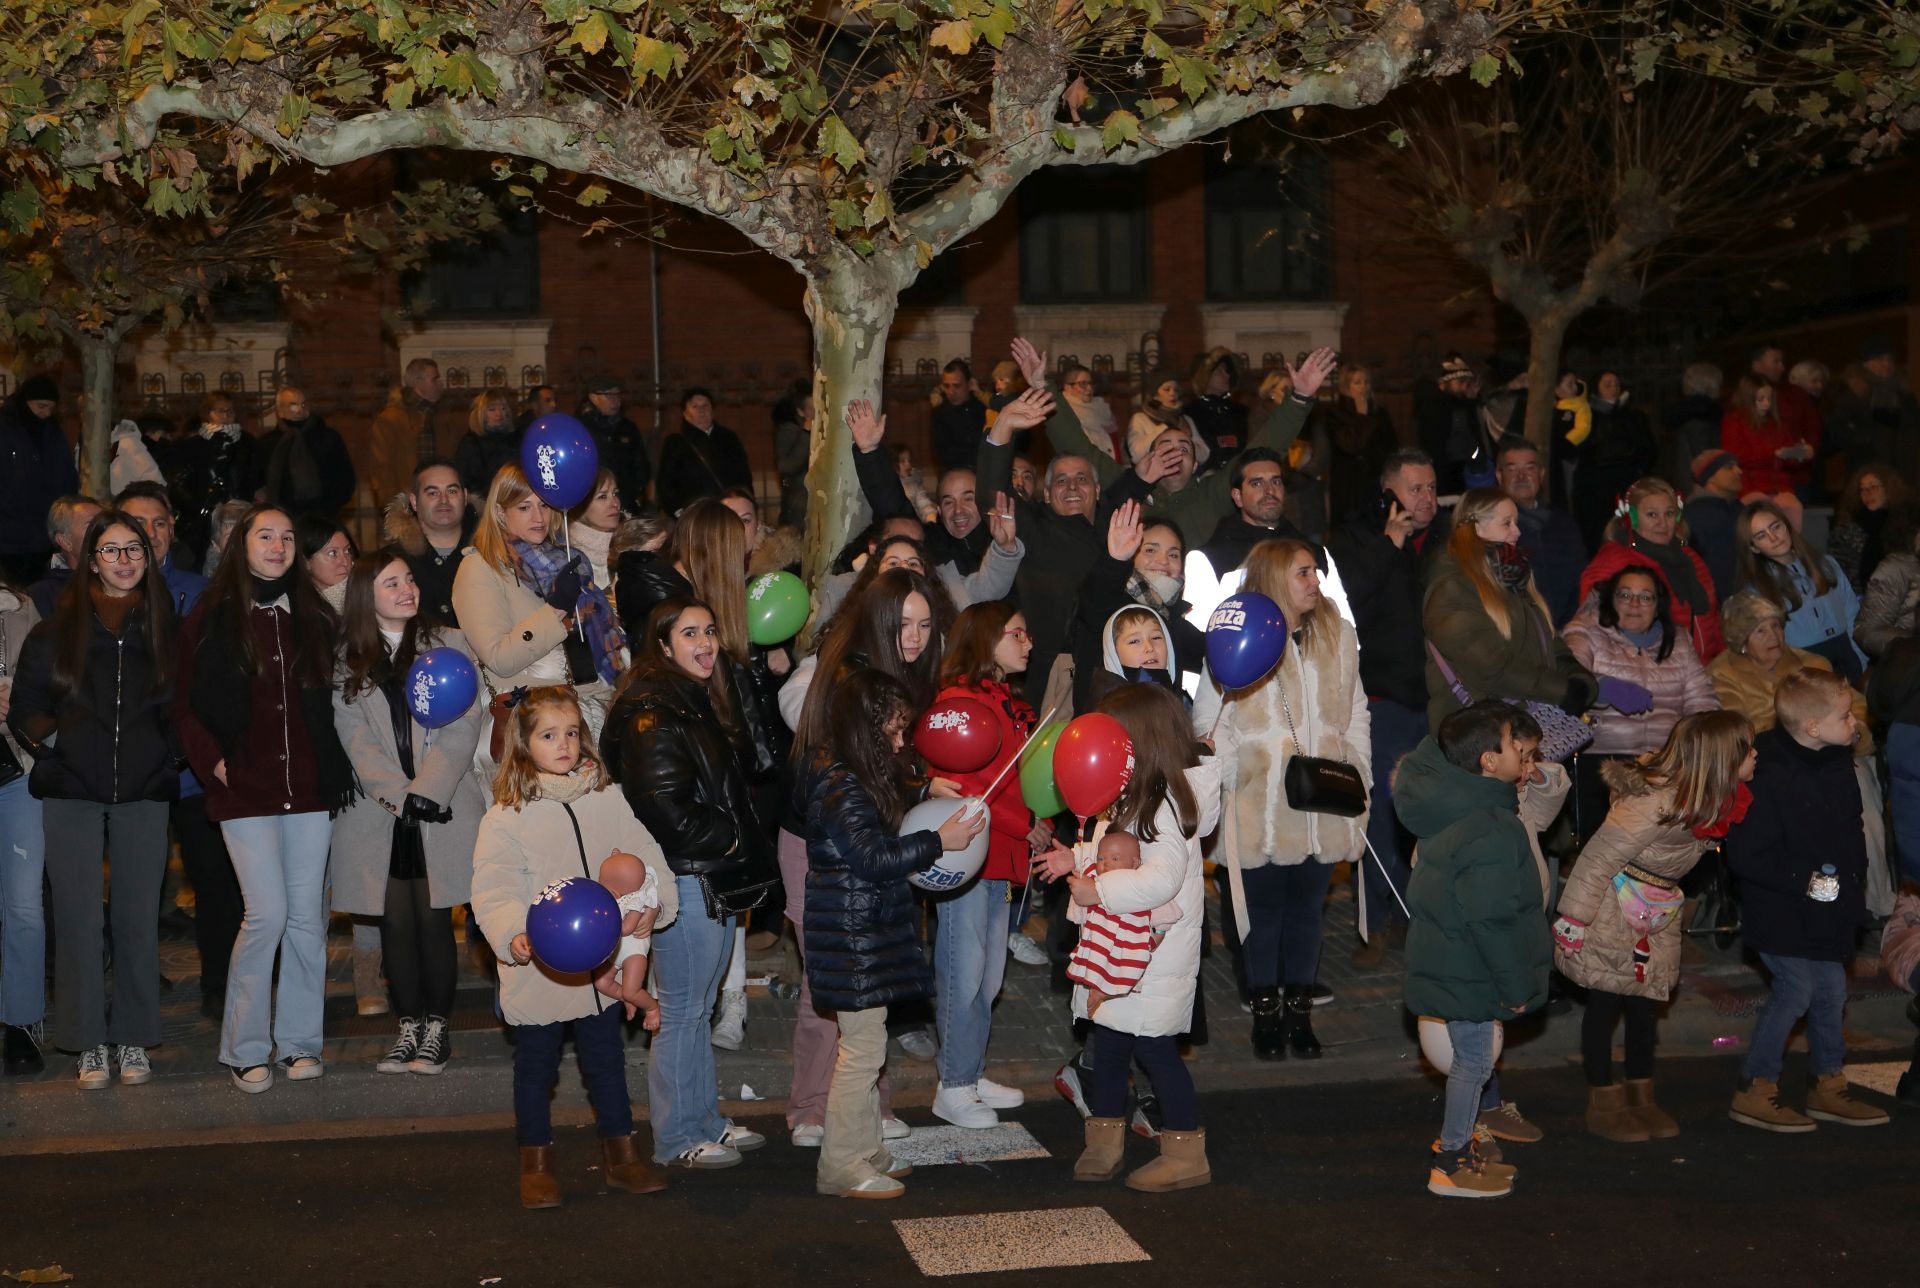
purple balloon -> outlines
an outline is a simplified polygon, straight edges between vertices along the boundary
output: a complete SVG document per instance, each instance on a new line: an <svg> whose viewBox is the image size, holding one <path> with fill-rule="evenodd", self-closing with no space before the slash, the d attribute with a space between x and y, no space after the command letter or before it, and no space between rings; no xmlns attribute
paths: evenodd
<svg viewBox="0 0 1920 1288"><path fill-rule="evenodd" d="M561 974L582 974L594 970L611 956L617 945L622 918L615 896L598 882L581 876L548 884L529 908L525 930L533 953L546 967Z"/></svg>
<svg viewBox="0 0 1920 1288"><path fill-rule="evenodd" d="M1288 638L1287 622L1276 602L1264 595L1247 591L1223 601L1209 617L1206 633L1206 655L1210 674L1225 689L1242 689L1261 680L1282 659Z"/></svg>
<svg viewBox="0 0 1920 1288"><path fill-rule="evenodd" d="M521 447L521 464L534 493L549 506L562 511L571 509L591 495L599 467L598 449L591 434L575 417L557 412L543 416L528 427Z"/></svg>

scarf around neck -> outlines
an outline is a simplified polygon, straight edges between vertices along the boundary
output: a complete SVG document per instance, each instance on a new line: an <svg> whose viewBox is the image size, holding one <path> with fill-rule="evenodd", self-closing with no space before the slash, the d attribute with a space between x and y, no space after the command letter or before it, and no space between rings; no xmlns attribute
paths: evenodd
<svg viewBox="0 0 1920 1288"><path fill-rule="evenodd" d="M571 565L579 568L582 588L574 607L574 615L584 632L593 657L595 671L604 682L613 683L619 676L618 653L626 642L605 593L593 581L591 566L582 550L568 551L552 543L536 546L515 538L511 543L527 582L543 600L549 595L559 576Z"/></svg>
<svg viewBox="0 0 1920 1288"><path fill-rule="evenodd" d="M1724 838L1732 826L1744 820L1754 799L1747 783L1740 782L1716 819L1711 823L1692 829L1693 835L1701 839Z"/></svg>
<svg viewBox="0 0 1920 1288"><path fill-rule="evenodd" d="M1118 425L1110 404L1102 397L1096 396L1082 401L1072 393L1063 390L1065 400L1080 422L1084 434L1090 443L1104 456L1117 458L1115 445L1118 435Z"/></svg>
<svg viewBox="0 0 1920 1288"><path fill-rule="evenodd" d="M1531 572L1530 559L1526 551L1516 543L1490 544L1486 546L1489 573L1495 582L1511 594L1525 591Z"/></svg>
<svg viewBox="0 0 1920 1288"><path fill-rule="evenodd" d="M1655 563L1675 598L1686 603L1694 613L1705 614L1710 608L1707 592L1699 578L1689 551L1676 540L1660 545L1636 540L1632 548L1644 554Z"/></svg>
<svg viewBox="0 0 1920 1288"><path fill-rule="evenodd" d="M536 774L538 798L569 805L592 790L596 763L590 760L583 760L575 769L564 775L556 775L541 771Z"/></svg>

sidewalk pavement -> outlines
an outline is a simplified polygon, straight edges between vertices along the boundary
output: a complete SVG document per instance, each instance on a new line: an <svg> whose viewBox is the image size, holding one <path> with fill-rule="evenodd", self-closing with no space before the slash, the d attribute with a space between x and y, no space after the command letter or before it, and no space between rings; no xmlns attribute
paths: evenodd
<svg viewBox="0 0 1920 1288"><path fill-rule="evenodd" d="M196 958L190 943L163 943L165 1043L151 1051L155 1077L147 1086L80 1092L71 1057L51 1051L43 1075L0 1081L0 1155L151 1147L156 1145L473 1129L510 1123L512 1049L492 1010L492 992L478 961L464 950L453 1059L440 1076L380 1075L372 1067L394 1037L393 1017L361 1018L354 1011L349 938L331 937L325 1078L298 1084L279 1081L267 1095L241 1095L217 1062L218 1024L200 1016ZM1338 879L1328 905L1321 979L1337 996L1313 1015L1326 1055L1318 1061L1257 1062L1250 1049L1250 1016L1239 1006L1229 958L1219 942L1219 907L1210 908L1215 942L1202 967L1211 1040L1196 1049L1191 1066L1201 1090L1425 1077L1412 1022L1401 1004L1402 954L1390 948L1378 969L1360 970L1350 960L1356 940L1350 882ZM1766 985L1740 951L1696 937L1686 942L1681 986L1660 1021L1661 1054L1666 1058L1722 1054L1742 1048ZM1010 960L990 1039L989 1072L995 1079L1049 1096L1052 1074L1075 1050L1066 996L1050 991L1049 971ZM794 1001L773 995L790 956L778 947L749 963L749 1016L742 1050L716 1052L721 1096L731 1112L776 1109L788 1094ZM1880 972L1876 939L1855 963L1846 1037L1855 1057L1902 1058L1912 1049L1915 1031L1905 1015L1906 997ZM1509 1097L1523 1103L1535 1077L1578 1081L1579 1008L1561 1015L1533 1017L1509 1027L1503 1065ZM932 1065L909 1058L893 1045L888 1069L907 1120L923 1124L938 1080ZM555 1121L562 1124L591 1121L582 1085L570 1060L556 1092ZM630 1029L629 1082L638 1108L645 1103L645 1035Z"/></svg>

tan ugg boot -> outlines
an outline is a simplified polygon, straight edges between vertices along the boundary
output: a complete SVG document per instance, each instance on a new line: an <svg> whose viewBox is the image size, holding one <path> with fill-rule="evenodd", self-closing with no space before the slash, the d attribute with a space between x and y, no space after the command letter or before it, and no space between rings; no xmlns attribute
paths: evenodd
<svg viewBox="0 0 1920 1288"><path fill-rule="evenodd" d="M1131 1173L1125 1181L1130 1189L1147 1192L1163 1192L1207 1185L1212 1178L1205 1152L1205 1130L1181 1131L1162 1129L1159 1139L1161 1152L1158 1158Z"/></svg>
<svg viewBox="0 0 1920 1288"><path fill-rule="evenodd" d="M1733 1121L1775 1133L1797 1134L1815 1131L1818 1125L1810 1118L1780 1103L1777 1082L1754 1077L1747 1088L1737 1092L1730 1107L1729 1116Z"/></svg>
<svg viewBox="0 0 1920 1288"><path fill-rule="evenodd" d="M1585 1118L1585 1125L1588 1131L1604 1139L1618 1143L1637 1143L1649 1140L1652 1133L1628 1110L1625 1087L1614 1085L1590 1087L1590 1096Z"/></svg>
<svg viewBox="0 0 1920 1288"><path fill-rule="evenodd" d="M523 1208L532 1209L558 1208L562 1201L560 1188L551 1166L551 1146L529 1147L521 1146L520 1151L520 1175L519 1182L520 1198Z"/></svg>
<svg viewBox="0 0 1920 1288"><path fill-rule="evenodd" d="M1084 1182L1105 1182L1117 1177L1122 1167L1127 1128L1125 1118L1089 1117L1085 1122L1085 1149L1075 1165L1074 1180Z"/></svg>
<svg viewBox="0 0 1920 1288"><path fill-rule="evenodd" d="M1680 1132L1678 1123L1655 1103L1653 1080L1649 1079L1629 1079L1625 1081L1626 1102L1629 1114L1646 1130L1651 1139L1666 1139L1678 1136Z"/></svg>

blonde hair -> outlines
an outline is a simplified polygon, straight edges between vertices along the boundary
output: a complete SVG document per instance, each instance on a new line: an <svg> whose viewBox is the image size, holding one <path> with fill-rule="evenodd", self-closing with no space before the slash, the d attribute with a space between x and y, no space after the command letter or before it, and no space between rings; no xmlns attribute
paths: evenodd
<svg viewBox="0 0 1920 1288"><path fill-rule="evenodd" d="M1485 611L1504 639L1512 639L1512 622L1505 591L1494 582L1488 570L1487 543L1477 534L1476 524L1488 517L1501 503L1514 503L1506 491L1496 488L1475 488L1465 493L1454 512L1454 527L1449 540L1449 552L1473 585ZM1524 594L1538 610L1543 628L1550 636L1554 633L1552 616L1530 572Z"/></svg>
<svg viewBox="0 0 1920 1288"><path fill-rule="evenodd" d="M1285 583L1290 570L1303 553L1318 566L1313 546L1294 538L1271 538L1258 542L1246 558L1243 589L1266 596L1284 608L1287 602ZM1316 661L1331 659L1338 635L1327 619L1339 617L1337 607L1324 597L1314 609L1296 618L1289 616L1287 623L1290 631L1299 633L1301 649Z"/></svg>
<svg viewBox="0 0 1920 1288"><path fill-rule="evenodd" d="M1851 706L1852 690L1848 682L1841 676L1832 671L1809 666L1792 673L1781 680L1774 694L1775 717L1778 726L1792 733L1806 724L1830 714L1837 703L1844 702Z"/></svg>
<svg viewBox="0 0 1920 1288"><path fill-rule="evenodd" d="M1634 767L1646 784L1672 791L1673 801L1657 820L1663 825L1699 828L1717 822L1739 784L1738 771L1753 746L1755 730L1746 717L1735 711L1719 710L1685 715L1677 722L1665 744L1646 761Z"/></svg>
<svg viewBox="0 0 1920 1288"><path fill-rule="evenodd" d="M578 704L577 692L570 686L545 686L529 689L510 711L502 757L492 783L493 802L517 811L540 798L538 769L533 761L528 744L539 715L549 710L571 710L580 723L581 766L590 776L590 790L598 790L611 782Z"/></svg>
<svg viewBox="0 0 1920 1288"><path fill-rule="evenodd" d="M500 405L506 408L508 415L507 424L511 427L513 401L510 395L504 391L495 389L485 389L476 394L471 404L468 421L470 431L476 435L484 435L488 432L486 425L488 413L494 405Z"/></svg>
<svg viewBox="0 0 1920 1288"><path fill-rule="evenodd" d="M1623 496L1629 509L1629 514L1618 515L1609 521L1604 533L1605 538L1629 545L1637 530L1632 516L1650 497L1663 496L1671 498L1676 506L1675 538L1683 542L1689 540L1690 532L1684 517L1682 501L1675 487L1664 478L1650 476L1639 479L1629 486Z"/></svg>
<svg viewBox="0 0 1920 1288"><path fill-rule="evenodd" d="M472 541L474 553L497 572L517 576L520 571L520 563L504 527L502 517L505 511L528 497L535 495L523 470L516 462L501 466L492 479L474 529Z"/></svg>
<svg viewBox="0 0 1920 1288"><path fill-rule="evenodd" d="M669 543L670 560L684 568L695 595L713 616L721 645L736 663L748 661L745 578L748 551L742 521L737 513L715 498L702 498L692 503L677 516Z"/></svg>

